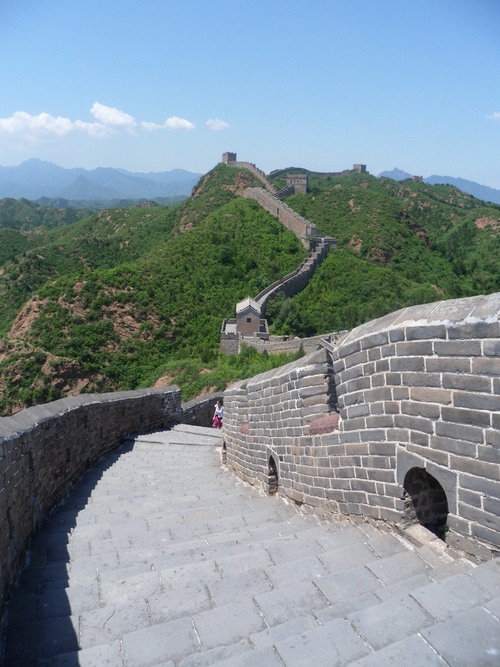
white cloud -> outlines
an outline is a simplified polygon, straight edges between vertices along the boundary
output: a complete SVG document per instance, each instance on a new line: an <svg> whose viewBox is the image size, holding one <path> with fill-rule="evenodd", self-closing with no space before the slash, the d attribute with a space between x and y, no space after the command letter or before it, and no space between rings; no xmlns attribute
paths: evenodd
<svg viewBox="0 0 500 667"><path fill-rule="evenodd" d="M144 130L149 131L153 131L162 129L164 126L161 124L151 122L141 121L141 126Z"/></svg>
<svg viewBox="0 0 500 667"><path fill-rule="evenodd" d="M5 118L0 118L0 134L7 135L32 142L45 137L62 137L74 133L81 133L92 137L101 138L125 131L133 134L138 123L132 116L117 108L104 105L96 101L89 110L95 121L73 120L67 117L57 116L44 112L37 115L32 115L24 111L18 111ZM187 119L173 116L168 118L161 124L143 121L139 124L142 130L149 132L162 129L179 130L193 130L196 126Z"/></svg>
<svg viewBox="0 0 500 667"><path fill-rule="evenodd" d="M123 111L116 108L104 105L96 101L90 110L90 112L98 122L103 125L131 129L135 127L137 123L133 117Z"/></svg>
<svg viewBox="0 0 500 667"><path fill-rule="evenodd" d="M74 125L70 119L59 116L55 117L47 113L41 113L37 116L33 116L26 112L19 111L6 118L0 118L0 131L11 135L18 134L22 134L31 136L39 134L63 136L68 134L74 129Z"/></svg>
<svg viewBox="0 0 500 667"><path fill-rule="evenodd" d="M487 115L487 119L490 120L496 121L500 121L500 112L494 112L493 114L489 115Z"/></svg>
<svg viewBox="0 0 500 667"><path fill-rule="evenodd" d="M164 123L164 127L175 130L181 129L184 130L191 130L195 128L194 124L186 119L181 118L173 116L166 119Z"/></svg>
<svg viewBox="0 0 500 667"><path fill-rule="evenodd" d="M220 131L226 129L230 127L228 123L220 119L207 119L206 124L210 130L215 131Z"/></svg>
<svg viewBox="0 0 500 667"><path fill-rule="evenodd" d="M149 131L154 131L163 129L180 130L192 130L196 127L193 123L186 119L181 118L174 116L168 118L161 124L150 122L142 121L141 126L144 130Z"/></svg>

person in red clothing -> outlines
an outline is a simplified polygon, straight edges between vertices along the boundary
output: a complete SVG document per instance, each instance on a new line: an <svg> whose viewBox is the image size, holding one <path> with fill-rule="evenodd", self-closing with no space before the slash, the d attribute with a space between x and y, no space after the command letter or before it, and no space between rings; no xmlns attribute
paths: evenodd
<svg viewBox="0 0 500 667"><path fill-rule="evenodd" d="M223 402L220 398L216 404L213 419L213 427L216 428L222 428L223 412Z"/></svg>

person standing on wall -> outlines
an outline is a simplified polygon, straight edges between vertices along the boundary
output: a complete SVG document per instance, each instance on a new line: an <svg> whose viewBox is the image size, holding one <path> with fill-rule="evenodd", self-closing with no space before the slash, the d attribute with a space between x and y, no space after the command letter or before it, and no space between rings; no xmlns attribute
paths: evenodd
<svg viewBox="0 0 500 667"><path fill-rule="evenodd" d="M219 399L216 404L213 419L213 428L222 428L223 412L223 403L222 399Z"/></svg>

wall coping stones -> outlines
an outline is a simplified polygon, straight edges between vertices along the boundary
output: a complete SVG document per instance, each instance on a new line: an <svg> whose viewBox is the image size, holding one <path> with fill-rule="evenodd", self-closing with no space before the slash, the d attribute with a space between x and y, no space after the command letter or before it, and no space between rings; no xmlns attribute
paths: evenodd
<svg viewBox="0 0 500 667"><path fill-rule="evenodd" d="M441 324L448 329L461 323L470 324L483 322L490 323L498 322L500 311L500 292L495 294L470 297L445 301L440 301L411 307L407 307L357 327L350 331L339 345L342 347L353 341L359 340L369 335L397 328L434 325Z"/></svg>

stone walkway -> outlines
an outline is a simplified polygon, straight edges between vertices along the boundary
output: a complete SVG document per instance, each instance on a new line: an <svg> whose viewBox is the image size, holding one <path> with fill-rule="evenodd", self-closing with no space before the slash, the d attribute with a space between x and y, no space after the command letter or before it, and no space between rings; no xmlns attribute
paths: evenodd
<svg viewBox="0 0 500 667"><path fill-rule="evenodd" d="M83 477L32 544L31 561L10 604L5 666L135 666L157 665L185 667L216 665L231 667L378 666L500 666L500 559L475 567L468 561L450 558L442 549L414 545L405 539L367 524L322 522L278 498L261 495L220 464L220 432L181 425L173 430L141 436L101 462Z"/></svg>

